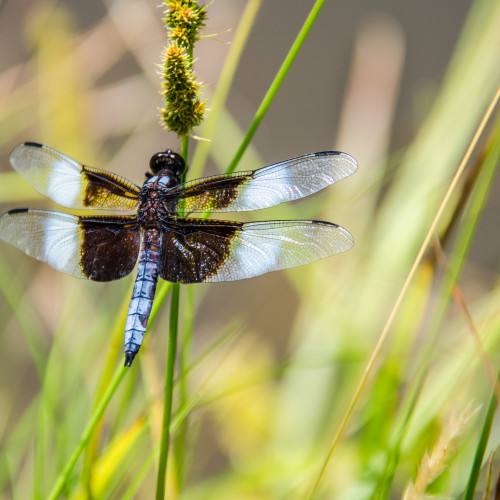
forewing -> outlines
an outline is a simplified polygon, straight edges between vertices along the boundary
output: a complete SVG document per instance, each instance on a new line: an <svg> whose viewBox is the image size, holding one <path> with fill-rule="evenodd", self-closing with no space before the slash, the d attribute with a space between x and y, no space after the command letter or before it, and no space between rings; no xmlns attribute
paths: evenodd
<svg viewBox="0 0 500 500"><path fill-rule="evenodd" d="M109 172L85 166L65 155L47 146L31 142L27 142L16 147L11 154L10 161L13 167L39 192L65 207L77 209L91 209L126 210L132 209L137 205L140 188L126 179Z"/></svg>
<svg viewBox="0 0 500 500"><path fill-rule="evenodd" d="M191 283L232 281L255 277L269 272L303 265L350 249L353 245L353 238L344 228L331 223L319 221L272 221L244 223L210 220L183 219L163 230L159 275L164 279L172 282Z"/></svg>
<svg viewBox="0 0 500 500"><path fill-rule="evenodd" d="M25 209L18 209L9 212L0 217L0 238L23 251L30 256L47 263L56 269L67 274L96 281L112 281L128 275L133 269L138 257L140 242L140 231L135 217L80 217L59 212Z"/></svg>
<svg viewBox="0 0 500 500"><path fill-rule="evenodd" d="M230 175L215 176L185 183L171 189L165 193L163 199L168 210L173 213L178 212L185 213L247 211L266 208L308 196L354 173L357 168L357 161L349 155L335 151L328 151L305 155L253 171L242 172Z"/></svg>

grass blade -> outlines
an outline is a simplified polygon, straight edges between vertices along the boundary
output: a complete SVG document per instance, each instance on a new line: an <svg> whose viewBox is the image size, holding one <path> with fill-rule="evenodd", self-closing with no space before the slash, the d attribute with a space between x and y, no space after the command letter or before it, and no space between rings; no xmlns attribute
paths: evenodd
<svg viewBox="0 0 500 500"><path fill-rule="evenodd" d="M226 171L228 173L234 172L240 160L251 141L260 124L271 104L303 44L309 33L326 0L316 0L316 1L287 55L256 113L239 147Z"/></svg>

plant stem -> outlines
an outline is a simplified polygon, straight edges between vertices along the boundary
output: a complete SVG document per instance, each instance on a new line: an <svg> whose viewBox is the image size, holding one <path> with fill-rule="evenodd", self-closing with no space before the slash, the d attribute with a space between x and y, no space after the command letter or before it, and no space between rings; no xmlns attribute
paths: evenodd
<svg viewBox="0 0 500 500"><path fill-rule="evenodd" d="M181 151L180 153L186 163L186 166L188 166L188 143L189 139L188 136L183 136L181 139ZM186 171L185 171L182 176L181 182L182 180L182 183L185 179L186 173Z"/></svg>
<svg viewBox="0 0 500 500"><path fill-rule="evenodd" d="M112 328L111 341L106 356L104 365L99 378L99 384L95 396L92 409L95 410L98 406L111 382L116 363L116 358L117 352L120 352L120 356L123 356L123 350L119 350L123 345L123 334L131 296L133 287L132 281L129 291L123 301L118 315ZM100 421L96 427L90 440L85 450L81 479L81 482L89 498L92 498L91 490L92 476L93 478L92 470L98 451L101 434L102 421Z"/></svg>
<svg viewBox="0 0 500 500"><path fill-rule="evenodd" d="M178 378L179 384L178 394L179 408L186 407L188 400L188 390L187 381L192 349L192 338L194 314L194 287L188 287L184 296L183 315L182 341L180 349L179 368L179 374ZM187 417L179 427L177 434L175 445L175 459L177 479L177 483L179 486L179 491L181 491L184 477L184 468L188 431L188 422Z"/></svg>
<svg viewBox="0 0 500 500"><path fill-rule="evenodd" d="M163 500L165 497L165 489L168 460L168 455L170 440L170 425L172 410L175 360L176 356L178 323L179 307L180 287L180 283L175 283L172 288L168 348L167 356L166 373L162 427L162 431L160 445L160 450L158 466L158 473L156 495L156 500Z"/></svg>
<svg viewBox="0 0 500 500"><path fill-rule="evenodd" d="M463 500L472 500L473 498L479 476L484 455L489 438L498 402L494 388L491 393L490 399L483 424L471 471L464 495ZM497 381L500 381L500 370L497 375Z"/></svg>
<svg viewBox="0 0 500 500"><path fill-rule="evenodd" d="M175 365L177 348L178 326L179 313L180 287L180 283L174 283L172 286L168 345L166 371L164 395L163 415L159 457L156 496L156 500L162 500L165 496L165 490L168 461L168 455L170 444L170 428L172 408ZM184 135L181 139L181 154L187 165L188 147L188 137ZM185 178L185 171L182 177Z"/></svg>
<svg viewBox="0 0 500 500"><path fill-rule="evenodd" d="M314 5L295 40L279 70L256 113L252 122L249 127L245 136L230 164L227 169L227 173L232 173L235 169L253 137L263 118L267 112L275 96L288 72L312 27L325 1L326 0L317 0Z"/></svg>

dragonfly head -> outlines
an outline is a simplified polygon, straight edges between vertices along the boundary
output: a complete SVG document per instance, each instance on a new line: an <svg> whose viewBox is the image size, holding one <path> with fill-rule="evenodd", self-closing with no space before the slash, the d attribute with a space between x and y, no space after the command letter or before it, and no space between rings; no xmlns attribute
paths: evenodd
<svg viewBox="0 0 500 500"><path fill-rule="evenodd" d="M168 171L166 173L180 178L186 167L183 158L178 154L169 149L168 150L154 154L151 158L150 163L150 168L154 175L158 175L162 171Z"/></svg>

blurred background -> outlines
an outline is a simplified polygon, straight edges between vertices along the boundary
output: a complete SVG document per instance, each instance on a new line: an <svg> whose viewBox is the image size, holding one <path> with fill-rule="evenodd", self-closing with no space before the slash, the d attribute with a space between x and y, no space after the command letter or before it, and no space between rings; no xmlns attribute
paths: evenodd
<svg viewBox="0 0 500 500"><path fill-rule="evenodd" d="M187 498L290 498L312 481L450 181L499 82L500 7L490 0L405 1L327 1L238 169L252 169L306 153L332 149L348 152L359 161L358 173L312 198L252 215L254 219L324 219L343 225L353 234L357 244L350 252L301 268L237 283L184 287L194 305L192 360L196 360L188 378L189 394L202 393L188 419L187 453L169 487ZM151 154L166 148L180 149L180 140L159 126L160 86L159 64L166 36L157 2L138 0L0 1L0 211L18 207L57 208L32 190L9 165L9 152L21 141L45 143L88 165L112 171L142 185ZM110 348L121 364L121 345L111 342L111 334L130 296L133 276L111 284L89 283L65 276L0 242L0 439L4 472L0 474L1 498L47 492L75 445L88 418ZM371 498L387 469L387 455L411 395L419 394L416 416L406 429L390 497L399 499L425 451L433 446L449 413L486 402L491 386L463 313L438 291L444 273L431 265L418 276L351 423L323 479L324 498ZM196 177L225 170L312 5L311 1L279 0L261 3L213 136L205 137L202 126L194 134L211 140L207 161L194 168ZM108 415L95 467L125 430L145 418L141 432L115 462L99 492L104 498L122 498L123 491L133 491L134 498L151 498L155 475L154 460L133 490L135 464L154 450L162 388L168 328L168 300L145 342L134 368ZM460 286L478 322L490 336L486 348L495 361L498 254L499 181L495 181L467 256ZM207 25L195 49L195 72L210 114L211 101L245 8L260 1L217 0L209 5ZM463 490L480 425L477 417L458 463L434 488L453 497ZM80 467L76 468L68 497L78 497ZM417 375L425 367L432 382L422 390ZM490 125L480 142L476 163L493 129ZM458 194L441 230L458 212ZM190 155L194 157L199 141L191 140Z"/></svg>

